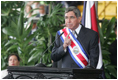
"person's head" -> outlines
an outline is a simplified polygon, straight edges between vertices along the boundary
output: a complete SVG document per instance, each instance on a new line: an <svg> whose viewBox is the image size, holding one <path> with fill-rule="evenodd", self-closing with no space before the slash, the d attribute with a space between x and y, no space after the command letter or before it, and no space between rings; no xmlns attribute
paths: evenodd
<svg viewBox="0 0 118 80"><path fill-rule="evenodd" d="M28 13L32 10L32 7L29 5L26 5L26 10L25 8L27 14ZM32 13L32 12L31 11L31 13Z"/></svg>
<svg viewBox="0 0 118 80"><path fill-rule="evenodd" d="M40 5L39 8L39 13L41 14L45 14L45 6L44 5Z"/></svg>
<svg viewBox="0 0 118 80"><path fill-rule="evenodd" d="M27 16L28 18L31 17L33 11L32 10L31 12L32 8L30 5L26 5L25 12L26 10L26 14L29 14Z"/></svg>
<svg viewBox="0 0 118 80"><path fill-rule="evenodd" d="M66 27L67 27L72 30L74 30L78 27L80 22L82 18L81 17L81 13L79 9L73 6L69 6L71 7L66 8L65 13L65 23Z"/></svg>
<svg viewBox="0 0 118 80"><path fill-rule="evenodd" d="M20 57L16 54L10 54L8 57L8 66L19 66L20 62Z"/></svg>

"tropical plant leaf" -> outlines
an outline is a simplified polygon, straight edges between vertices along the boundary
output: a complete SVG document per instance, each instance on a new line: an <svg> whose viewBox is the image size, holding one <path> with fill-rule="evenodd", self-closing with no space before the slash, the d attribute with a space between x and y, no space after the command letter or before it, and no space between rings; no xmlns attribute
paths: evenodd
<svg viewBox="0 0 118 80"><path fill-rule="evenodd" d="M115 21L116 20L115 17L113 17L108 24L107 30L106 33L106 38L108 38L110 34L114 27Z"/></svg>
<svg viewBox="0 0 118 80"><path fill-rule="evenodd" d="M109 22L107 19L103 19L102 21L102 25L101 27L103 34L105 32Z"/></svg>
<svg viewBox="0 0 118 80"><path fill-rule="evenodd" d="M3 33L11 36L16 37L17 36L16 31L17 30L12 27L6 27L2 29Z"/></svg>
<svg viewBox="0 0 118 80"><path fill-rule="evenodd" d="M111 74L112 75L115 77L117 77L117 72L115 68L111 65L108 65L107 68L108 70Z"/></svg>
<svg viewBox="0 0 118 80"><path fill-rule="evenodd" d="M10 12L11 9L10 9L6 7L7 8L3 10L2 8L1 10L1 14L2 12L1 16L8 16Z"/></svg>
<svg viewBox="0 0 118 80"><path fill-rule="evenodd" d="M9 41L3 46L7 46L14 43L17 43L17 41L13 39Z"/></svg>
<svg viewBox="0 0 118 80"><path fill-rule="evenodd" d="M106 79L111 79L110 74L109 75L106 71L105 76L108 78Z"/></svg>
<svg viewBox="0 0 118 80"><path fill-rule="evenodd" d="M17 28L18 26L17 31L20 33L17 35L21 36L23 33L24 24L24 20L23 19L24 15L23 11L20 11L20 17L19 18Z"/></svg>
<svg viewBox="0 0 118 80"><path fill-rule="evenodd" d="M38 52L33 53L33 55L31 55L31 56L28 60L28 62L30 62L35 59L36 59L36 57L40 56L42 53L42 51Z"/></svg>
<svg viewBox="0 0 118 80"><path fill-rule="evenodd" d="M98 28L100 40L103 45L104 42L104 38L103 33L99 25L98 24ZM99 20L96 21L99 23Z"/></svg>
<svg viewBox="0 0 118 80"><path fill-rule="evenodd" d="M23 29L23 35L20 37L24 40L30 36L31 28L32 30L33 23L31 23L31 25L27 28L28 27L24 28Z"/></svg>
<svg viewBox="0 0 118 80"><path fill-rule="evenodd" d="M17 49L18 45L13 45L11 46L6 50L7 52L12 49Z"/></svg>

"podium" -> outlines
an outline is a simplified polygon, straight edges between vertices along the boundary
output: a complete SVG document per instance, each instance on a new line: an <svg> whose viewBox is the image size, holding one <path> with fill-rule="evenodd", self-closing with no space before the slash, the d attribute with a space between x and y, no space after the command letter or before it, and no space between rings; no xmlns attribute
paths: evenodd
<svg viewBox="0 0 118 80"><path fill-rule="evenodd" d="M102 78L102 70L100 69L80 69L64 68L54 68L42 67L38 67L32 66L34 67L30 66L8 66L7 68L8 70L8 74L7 78L12 79L97 79Z"/></svg>

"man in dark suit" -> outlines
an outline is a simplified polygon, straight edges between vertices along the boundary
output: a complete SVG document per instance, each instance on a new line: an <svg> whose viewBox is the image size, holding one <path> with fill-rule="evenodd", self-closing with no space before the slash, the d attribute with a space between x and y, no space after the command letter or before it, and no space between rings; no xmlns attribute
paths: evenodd
<svg viewBox="0 0 118 80"><path fill-rule="evenodd" d="M74 35L76 39L80 42L81 42L81 44L88 56L89 56L88 63L85 68L96 68L98 61L99 53L98 40L98 36L97 32L94 31L90 29L88 29L81 25L80 24L82 17L81 19L81 14L79 10L80 9L75 8L77 7L72 6L68 8L65 11L65 24L68 29L73 32L74 30L75 34ZM52 50L51 59L55 62L60 61L58 60L62 60L62 64L61 68L80 68L80 66L78 66L69 53L69 51L68 46L71 45L72 40L73 39L69 38L70 34L70 32L65 38L63 43L62 41L59 36L60 36L57 32L56 37L55 41L56 39L56 41L54 46Z"/></svg>

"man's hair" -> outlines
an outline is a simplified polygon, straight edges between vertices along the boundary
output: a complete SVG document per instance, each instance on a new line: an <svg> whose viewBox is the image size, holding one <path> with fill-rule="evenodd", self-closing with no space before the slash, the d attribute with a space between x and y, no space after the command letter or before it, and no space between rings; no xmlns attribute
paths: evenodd
<svg viewBox="0 0 118 80"><path fill-rule="evenodd" d="M8 56L8 60L9 62L9 58L14 55L14 57L15 55L20 63L20 56L19 58L18 54L14 53L13 53Z"/></svg>
<svg viewBox="0 0 118 80"><path fill-rule="evenodd" d="M75 14L77 18L81 16L81 12L80 11L77 7L73 6L69 6L71 7L66 8L65 13L68 13L69 11L73 11Z"/></svg>

